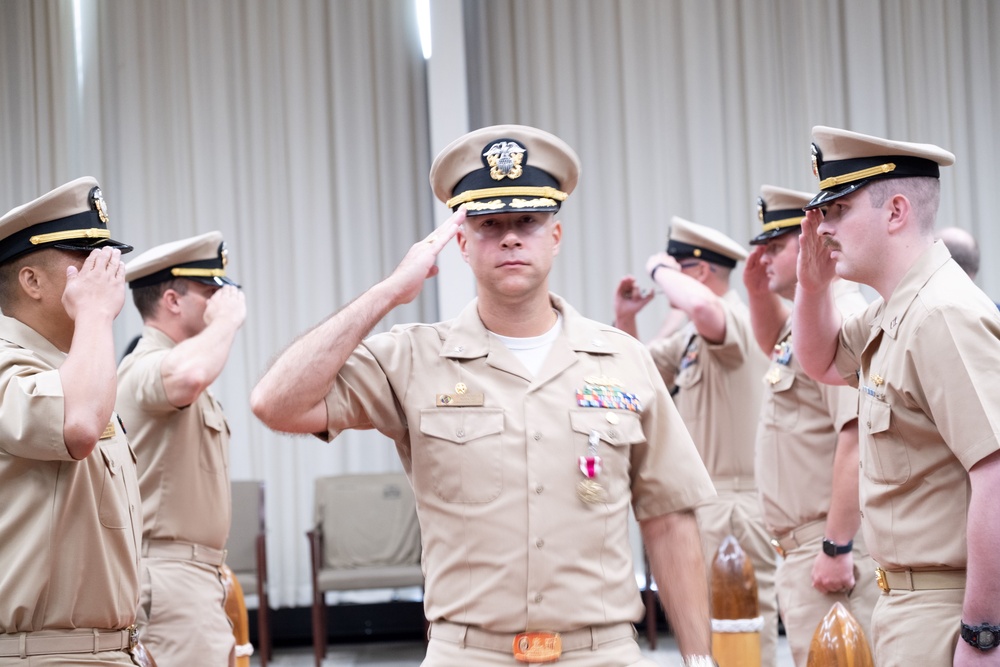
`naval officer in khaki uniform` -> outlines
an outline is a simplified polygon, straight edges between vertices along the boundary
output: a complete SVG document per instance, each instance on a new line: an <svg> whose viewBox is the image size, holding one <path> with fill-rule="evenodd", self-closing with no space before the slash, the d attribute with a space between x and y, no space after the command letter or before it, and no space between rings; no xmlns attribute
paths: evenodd
<svg viewBox="0 0 1000 667"><path fill-rule="evenodd" d="M246 316L244 293L226 274L227 254L221 233L216 231L154 247L128 263L126 277L144 324L141 340L118 368L118 408L135 449L144 511L142 539L143 569L139 622L144 642L162 667L234 665L235 639L225 609L225 591L220 572L231 521L231 497L229 473L229 430L222 408L209 389L224 368L236 335Z"/></svg>
<svg viewBox="0 0 1000 667"><path fill-rule="evenodd" d="M429 177L436 196L457 212L431 235L413 246L392 274L291 345L275 362L251 394L252 409L267 425L280 431L321 434L330 440L347 428L375 428L395 441L416 496L426 578L425 611L432 627L424 667L506 665L547 661L579 667L653 665L640 654L632 623L644 616L627 534L629 504L635 509L687 665L711 665L707 590L693 507L714 493L708 476L645 348L618 330L583 317L547 288L549 274L564 231L554 214L576 185L580 163L572 149L557 137L529 126L505 125L479 129L452 142L435 160ZM479 296L454 321L403 326L366 338L369 332L393 307L414 300L427 278L436 274L435 257L454 236L475 277Z"/></svg>
<svg viewBox="0 0 1000 667"><path fill-rule="evenodd" d="M671 220L667 251L650 256L645 269L666 296L672 309L687 316L680 328L668 329L676 318L668 315L667 323L648 347L667 386L675 389L674 400L719 493L696 508L705 560L710 565L722 541L732 533L754 564L763 627L761 631L762 666L773 666L776 660L777 632L777 604L773 585L777 558L763 522L754 473L754 442L763 391L761 380L767 368L767 359L754 341L747 307L730 286L730 272L748 253L742 246L719 231L675 216ZM637 337L635 315L653 296L640 294L633 279L625 276L619 284L615 297L616 326Z"/></svg>
<svg viewBox="0 0 1000 667"><path fill-rule="evenodd" d="M107 207L95 179L87 177L74 180L0 217L0 422L0 665L132 665L128 650L135 641L135 619L139 593L139 559L141 510L133 455L114 409L116 381L112 323L124 303L124 266L119 256L132 248L109 238Z"/></svg>
<svg viewBox="0 0 1000 667"><path fill-rule="evenodd" d="M776 590L787 639L796 664L805 667L813 635L835 601L844 604L869 635L871 614L879 592L870 574L876 569L859 536L857 390L815 382L803 371L795 353L791 332L791 312L787 305L794 297L801 220L812 194L764 184L757 202L762 231L749 242L754 246L743 272L755 338L762 349L771 356L771 365L764 379L764 397L756 444L755 476L762 500L764 521L782 558L776 576ZM834 288L838 310L847 316L868 306L855 283L837 279Z"/></svg>
<svg viewBox="0 0 1000 667"><path fill-rule="evenodd" d="M872 635L877 665L998 664L1000 635L1000 525L995 520L1000 479L1000 312L952 259L943 243L934 241L934 224L940 193L939 167L953 164L954 155L936 146L889 140L819 125L813 129L813 156L821 191L811 200L803 223L793 321L794 346L804 369L818 380L859 386L860 497L864 540L879 567L878 581L883 591L873 612ZM863 312L843 319L837 311L831 286L835 276L870 285L881 296Z"/></svg>

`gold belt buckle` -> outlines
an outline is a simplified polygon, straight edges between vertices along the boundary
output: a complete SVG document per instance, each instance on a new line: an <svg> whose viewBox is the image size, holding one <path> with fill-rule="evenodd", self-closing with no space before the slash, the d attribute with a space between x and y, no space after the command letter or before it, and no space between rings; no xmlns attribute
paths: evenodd
<svg viewBox="0 0 1000 667"><path fill-rule="evenodd" d="M786 557L786 554L778 539L774 538L770 538L770 544L775 550L782 558Z"/></svg>
<svg viewBox="0 0 1000 667"><path fill-rule="evenodd" d="M531 663L546 663L558 661L562 651L561 638L559 633L543 632L526 632L518 634L514 637L512 649L514 658L520 662Z"/></svg>
<svg viewBox="0 0 1000 667"><path fill-rule="evenodd" d="M891 590L888 584L886 576L886 571L879 567L876 570L876 579L878 586L883 592L887 593Z"/></svg>

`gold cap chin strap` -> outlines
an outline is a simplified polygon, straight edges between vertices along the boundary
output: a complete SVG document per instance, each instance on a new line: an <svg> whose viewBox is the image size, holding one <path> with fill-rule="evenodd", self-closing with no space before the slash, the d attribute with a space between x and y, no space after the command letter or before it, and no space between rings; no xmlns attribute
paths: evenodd
<svg viewBox="0 0 1000 667"><path fill-rule="evenodd" d="M805 216L796 216L794 217L771 221L763 225L762 232L768 232L777 229L800 225Z"/></svg>
<svg viewBox="0 0 1000 667"><path fill-rule="evenodd" d="M67 240L85 238L93 239L110 238L110 231L106 229L94 228L84 229L70 230L37 235L29 237L29 241L32 245L36 245Z"/></svg>
<svg viewBox="0 0 1000 667"><path fill-rule="evenodd" d="M181 268L171 268L171 274L177 277L225 277L225 270L223 269Z"/></svg>
<svg viewBox="0 0 1000 667"><path fill-rule="evenodd" d="M886 163L877 166L825 179L820 182L819 186L822 191L838 185L849 183L894 171L897 166L893 163Z"/></svg>
<svg viewBox="0 0 1000 667"><path fill-rule="evenodd" d="M466 191L448 200L445 205L449 208L453 208L461 204L483 198L490 198L512 196L530 196L555 199L562 202L568 197L567 193L548 186L536 187L526 186L518 187L513 187L488 188Z"/></svg>

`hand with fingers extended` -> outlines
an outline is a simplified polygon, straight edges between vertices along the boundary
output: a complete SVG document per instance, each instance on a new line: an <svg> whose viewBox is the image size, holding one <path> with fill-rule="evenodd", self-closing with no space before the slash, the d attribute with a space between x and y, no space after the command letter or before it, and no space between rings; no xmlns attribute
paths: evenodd
<svg viewBox="0 0 1000 667"><path fill-rule="evenodd" d="M665 252L660 252L650 256L647 260L645 267L648 275L655 281L655 275L659 269L665 269L679 271L680 267L679 263L676 258Z"/></svg>
<svg viewBox="0 0 1000 667"><path fill-rule="evenodd" d="M106 317L109 322L121 312L125 297L125 266L121 259L121 252L118 248L105 247L91 251L79 269L73 265L66 268L66 284L62 297L62 303L69 317L75 321L81 316Z"/></svg>
<svg viewBox="0 0 1000 667"><path fill-rule="evenodd" d="M760 245L753 248L746 261L743 273L743 281L749 295L764 295L769 294L769 280L766 271L766 267L762 264L761 259L766 251L766 246Z"/></svg>
<svg viewBox="0 0 1000 667"><path fill-rule="evenodd" d="M218 320L224 320L232 325L235 330L242 325L246 317L246 308L245 295L238 287L231 285L225 285L214 293L207 301L204 317L206 325Z"/></svg>
<svg viewBox="0 0 1000 667"><path fill-rule="evenodd" d="M801 226L800 245L797 267L798 284L800 289L810 293L825 290L836 276L836 262L831 257L831 249L837 249L836 241L820 235L817 230L822 220L822 213L816 209L807 211Z"/></svg>
<svg viewBox="0 0 1000 667"><path fill-rule="evenodd" d="M427 237L413 245L386 281L393 286L397 304L409 303L419 295L425 280L438 274L438 268L436 264L438 255L457 233L466 216L464 205Z"/></svg>

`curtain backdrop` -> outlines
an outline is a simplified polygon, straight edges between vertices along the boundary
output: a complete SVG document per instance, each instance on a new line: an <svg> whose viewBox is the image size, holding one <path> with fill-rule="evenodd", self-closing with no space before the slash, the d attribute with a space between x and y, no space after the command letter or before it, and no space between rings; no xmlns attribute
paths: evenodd
<svg viewBox="0 0 1000 667"><path fill-rule="evenodd" d="M247 292L249 315L215 391L225 407L233 432L232 477L266 480L272 598L275 606L306 605L310 599L305 531L312 519L313 480L320 475L400 469L392 444L373 432L346 433L333 444L272 434L249 414L248 393L272 357L295 337L388 273L414 241L430 231L436 209L427 185L429 114L449 106L449 99L428 99L412 0L194 0L113 2L106 0L3 0L0 11L0 212L80 175L96 175L111 206L111 231L142 249L217 228L230 244L231 272ZM957 166L943 170L942 224L960 225L978 235L985 255L979 284L1000 298L1000 271L990 259L1000 247L1000 233L988 215L987 202L1000 170L993 158L1000 150L992 121L1000 107L999 8L989 0L547 0L465 0L465 34L434 34L435 41L465 39L471 127L503 122L534 124L557 133L577 149L584 165L580 187L563 208L564 242L551 285L587 316L610 321L612 291L620 275L640 275L647 255L663 247L671 214L716 227L744 243L757 229L755 198L762 183L813 190L808 149L812 124L827 124L896 138L937 143L957 153ZM393 312L377 329L399 322L437 319L436 291L428 288L416 302ZM129 302L115 326L119 351L140 330L139 316ZM657 302L639 323L651 335L665 306Z"/></svg>

